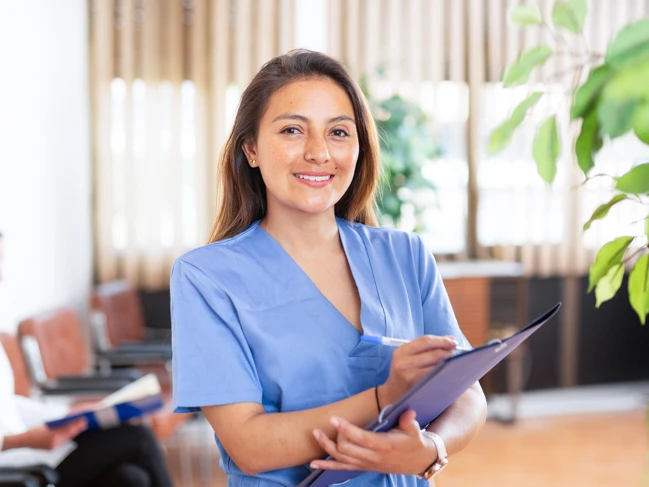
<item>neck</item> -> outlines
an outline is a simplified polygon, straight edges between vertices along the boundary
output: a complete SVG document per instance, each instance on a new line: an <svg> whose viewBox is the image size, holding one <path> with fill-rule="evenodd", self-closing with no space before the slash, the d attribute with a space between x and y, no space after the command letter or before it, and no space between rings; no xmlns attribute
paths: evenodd
<svg viewBox="0 0 649 487"><path fill-rule="evenodd" d="M315 254L322 255L323 250L332 249L336 250L341 247L336 219L332 209L331 213L314 214L284 214L280 216L270 211L260 222L260 226L276 240L289 254L306 256Z"/></svg>

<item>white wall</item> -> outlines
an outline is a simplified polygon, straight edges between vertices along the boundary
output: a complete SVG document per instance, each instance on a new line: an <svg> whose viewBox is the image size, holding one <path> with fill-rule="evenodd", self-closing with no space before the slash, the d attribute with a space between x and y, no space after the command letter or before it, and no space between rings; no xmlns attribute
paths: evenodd
<svg viewBox="0 0 649 487"><path fill-rule="evenodd" d="M0 0L0 232L5 234L4 280L0 282L0 331L14 332L20 319L63 305L72 305L85 316L92 275L91 204L91 179L87 42L87 0Z"/></svg>

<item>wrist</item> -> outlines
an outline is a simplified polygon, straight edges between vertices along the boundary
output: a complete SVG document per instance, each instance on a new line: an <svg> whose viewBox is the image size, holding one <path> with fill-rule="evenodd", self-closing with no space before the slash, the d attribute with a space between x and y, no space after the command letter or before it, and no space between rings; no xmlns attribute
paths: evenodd
<svg viewBox="0 0 649 487"><path fill-rule="evenodd" d="M424 469L419 472L417 476L423 479L428 480L438 474L448 463L446 448L443 439L438 435L432 432L423 429L421 433L426 443L427 449L430 454L429 459L432 459Z"/></svg>
<svg viewBox="0 0 649 487"><path fill-rule="evenodd" d="M389 395L387 390L385 384L376 387L375 391L376 393L377 406L379 407L379 412L384 409L387 405L391 404L389 399Z"/></svg>
<svg viewBox="0 0 649 487"><path fill-rule="evenodd" d="M26 432L21 434L9 435L4 437L0 450L0 451L4 451L18 448L31 447L29 443L29 437Z"/></svg>

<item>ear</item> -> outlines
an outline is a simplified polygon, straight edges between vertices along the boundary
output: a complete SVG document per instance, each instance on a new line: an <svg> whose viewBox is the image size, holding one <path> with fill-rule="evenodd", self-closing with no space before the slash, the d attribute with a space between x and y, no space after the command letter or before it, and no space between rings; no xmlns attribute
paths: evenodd
<svg viewBox="0 0 649 487"><path fill-rule="evenodd" d="M242 149L249 163L257 159L256 143L251 140L245 140L242 145Z"/></svg>

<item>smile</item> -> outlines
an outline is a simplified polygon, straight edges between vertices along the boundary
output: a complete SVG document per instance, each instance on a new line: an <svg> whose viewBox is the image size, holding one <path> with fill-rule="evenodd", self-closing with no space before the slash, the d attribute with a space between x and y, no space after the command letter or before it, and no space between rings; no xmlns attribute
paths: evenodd
<svg viewBox="0 0 649 487"><path fill-rule="evenodd" d="M298 174L294 174L297 178L306 180L311 181L319 182L326 181L332 178L334 176L332 175L314 176Z"/></svg>

